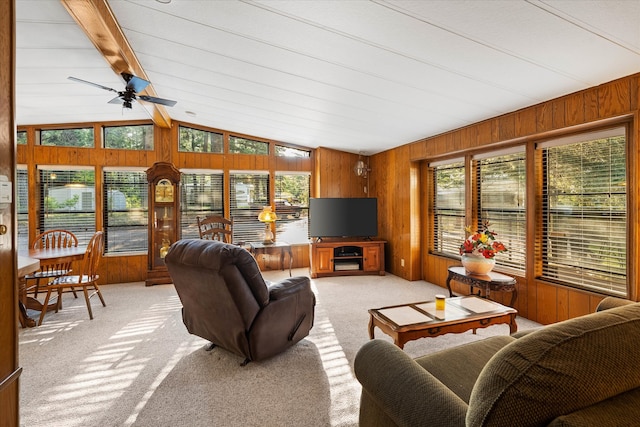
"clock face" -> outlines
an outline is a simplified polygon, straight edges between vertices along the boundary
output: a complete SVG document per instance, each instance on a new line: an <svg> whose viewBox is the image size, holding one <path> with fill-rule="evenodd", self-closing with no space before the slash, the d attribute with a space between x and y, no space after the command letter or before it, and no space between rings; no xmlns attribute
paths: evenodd
<svg viewBox="0 0 640 427"><path fill-rule="evenodd" d="M167 179L162 179L156 184L155 195L155 202L173 202L174 198L174 188L172 183Z"/></svg>

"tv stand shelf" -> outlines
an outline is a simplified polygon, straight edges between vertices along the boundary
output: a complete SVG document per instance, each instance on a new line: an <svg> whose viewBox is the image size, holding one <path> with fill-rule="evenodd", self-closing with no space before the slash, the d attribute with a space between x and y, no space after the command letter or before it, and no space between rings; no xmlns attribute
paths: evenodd
<svg viewBox="0 0 640 427"><path fill-rule="evenodd" d="M355 275L370 275L374 274L385 275L384 258L384 247L385 241L378 240L330 239L324 239L310 244L310 250L311 278L334 276Z"/></svg>

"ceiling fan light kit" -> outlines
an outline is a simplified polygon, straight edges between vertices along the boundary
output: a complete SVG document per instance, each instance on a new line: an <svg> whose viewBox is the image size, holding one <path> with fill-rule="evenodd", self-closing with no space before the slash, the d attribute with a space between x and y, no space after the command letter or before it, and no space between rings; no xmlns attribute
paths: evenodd
<svg viewBox="0 0 640 427"><path fill-rule="evenodd" d="M107 102L113 104L118 104L122 103L122 107L128 109L132 109L132 102L139 100L171 107L177 103L176 101L145 95L138 95L138 93L144 90L150 83L150 82L134 75L123 72L120 76L125 80L126 84L124 91L120 91L95 83L74 77L70 76L67 78L70 80L86 84L97 87L101 89L118 93L118 96Z"/></svg>

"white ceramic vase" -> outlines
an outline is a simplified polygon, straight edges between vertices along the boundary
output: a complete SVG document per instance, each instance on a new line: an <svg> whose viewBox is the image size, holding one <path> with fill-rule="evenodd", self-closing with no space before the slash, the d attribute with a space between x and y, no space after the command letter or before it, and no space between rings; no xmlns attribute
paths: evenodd
<svg viewBox="0 0 640 427"><path fill-rule="evenodd" d="M463 266L465 267L467 274L484 275L488 273L494 268L495 264L495 259L493 258L488 259L482 256L477 256L473 255L463 254L461 258Z"/></svg>

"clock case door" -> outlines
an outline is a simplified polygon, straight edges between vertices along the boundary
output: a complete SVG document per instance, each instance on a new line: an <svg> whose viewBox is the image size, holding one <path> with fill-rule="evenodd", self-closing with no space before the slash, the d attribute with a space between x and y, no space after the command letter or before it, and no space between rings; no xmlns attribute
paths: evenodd
<svg viewBox="0 0 640 427"><path fill-rule="evenodd" d="M180 194L179 187L181 174L172 163L158 162L146 171L149 188L148 195L149 199L148 232L148 270L146 282L147 286L172 283L164 261L164 257L171 244L180 239L181 235L179 224L179 198ZM169 191L163 186L167 181L171 182L173 198L169 197ZM158 190L158 184L162 185Z"/></svg>

